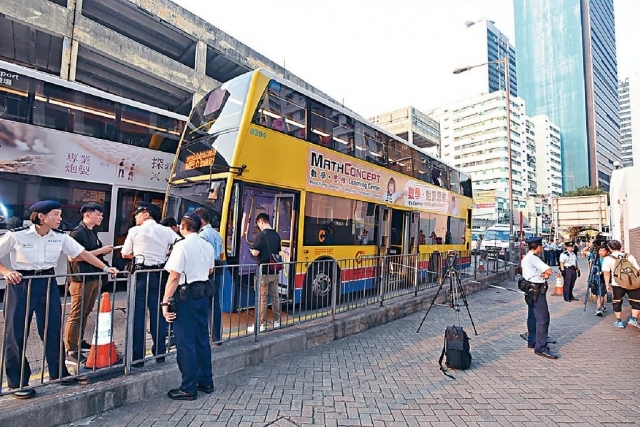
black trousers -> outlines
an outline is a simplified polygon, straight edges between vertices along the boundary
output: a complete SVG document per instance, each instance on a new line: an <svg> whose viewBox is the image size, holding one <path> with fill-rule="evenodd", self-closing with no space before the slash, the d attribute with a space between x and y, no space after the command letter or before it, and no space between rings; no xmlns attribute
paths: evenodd
<svg viewBox="0 0 640 427"><path fill-rule="evenodd" d="M569 301L573 299L573 291L577 277L576 268L565 268L563 277L564 279L563 292L564 300Z"/></svg>
<svg viewBox="0 0 640 427"><path fill-rule="evenodd" d="M24 354L23 342L27 340L32 318L35 313L38 333L41 339L45 342L44 355L47 362L50 379L56 379L70 375L64 363L60 364L61 356L66 353L61 338L61 307L60 296L55 278L35 278L27 280L23 280L17 285L7 285L5 301L6 305L4 310L6 334L5 343L5 366L8 384L9 388L20 388L28 385L31 372L30 365ZM47 298L49 302L48 318L47 316Z"/></svg>

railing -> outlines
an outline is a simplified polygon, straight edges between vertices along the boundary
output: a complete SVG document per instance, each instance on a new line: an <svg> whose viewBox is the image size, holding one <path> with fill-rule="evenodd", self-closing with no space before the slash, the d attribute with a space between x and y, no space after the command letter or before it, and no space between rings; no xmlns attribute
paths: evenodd
<svg viewBox="0 0 640 427"><path fill-rule="evenodd" d="M75 282L67 275L24 277L21 285L8 285L4 300L5 322L0 321L1 346L0 359L0 395L60 382L65 375L88 382L96 377L118 373L127 374L149 362L163 363L175 350L171 325L165 321L160 306L168 273L162 270L140 270L133 273L120 273L115 281L103 274L85 274L73 275ZM273 272L265 265L262 270L255 265L216 265L212 279L214 291L208 324L210 341L215 345L252 335L256 341L262 333L324 317L333 318L339 313L374 304L382 306L389 300L439 286L452 258L445 252L363 257L337 260L330 259L281 263L281 271ZM459 253L455 259L455 271L462 282L505 270L504 256L494 253L468 254ZM94 347L87 359L65 360L68 347L81 344L85 335ZM64 288L56 287L56 276L66 281ZM31 325L31 315L35 312L37 326ZM5 376L5 367L12 377Z"/></svg>

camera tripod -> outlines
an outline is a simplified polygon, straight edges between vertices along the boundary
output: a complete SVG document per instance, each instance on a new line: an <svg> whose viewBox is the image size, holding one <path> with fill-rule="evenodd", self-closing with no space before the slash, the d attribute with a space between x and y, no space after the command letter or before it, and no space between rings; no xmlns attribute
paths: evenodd
<svg viewBox="0 0 640 427"><path fill-rule="evenodd" d="M468 315L474 330L475 335L478 335L473 319L470 312L468 303L464 289L461 283L460 277L458 272L455 268L455 264L457 257L457 253L454 251L449 251L447 255L447 261L445 267L445 271L440 280L438 288L421 322L415 333L419 332L425 321L431 309L436 303L437 298L445 283L449 278L449 301L448 306L456 311L457 320L457 324L460 325L460 298L463 303L462 305L466 307Z"/></svg>

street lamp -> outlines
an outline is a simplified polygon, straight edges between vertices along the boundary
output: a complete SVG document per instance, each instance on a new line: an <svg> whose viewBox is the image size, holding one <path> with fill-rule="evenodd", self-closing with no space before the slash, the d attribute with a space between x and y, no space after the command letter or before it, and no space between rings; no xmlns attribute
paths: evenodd
<svg viewBox="0 0 640 427"><path fill-rule="evenodd" d="M507 48L507 54L501 59L496 60L476 65L461 67L454 70L452 74L459 74L484 65L504 63L504 72L506 99L507 133L508 151L508 170L509 176L508 183L509 213L510 211L509 226L509 243L510 241L508 256L510 280L515 280L515 267L512 261L513 242L514 234L514 215L513 192L512 150L511 137L511 111L510 92L509 69L509 53Z"/></svg>

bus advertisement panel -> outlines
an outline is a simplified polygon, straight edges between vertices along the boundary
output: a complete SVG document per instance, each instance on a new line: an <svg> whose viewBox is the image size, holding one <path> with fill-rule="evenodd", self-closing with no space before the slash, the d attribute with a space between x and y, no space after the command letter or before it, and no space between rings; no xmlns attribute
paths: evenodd
<svg viewBox="0 0 640 427"><path fill-rule="evenodd" d="M460 213L460 197L451 191L419 182L404 175L366 163L345 155L327 149L311 146L308 147L307 182L307 189L316 188L333 193L345 195L377 203L383 202L412 209L445 214L458 217Z"/></svg>

